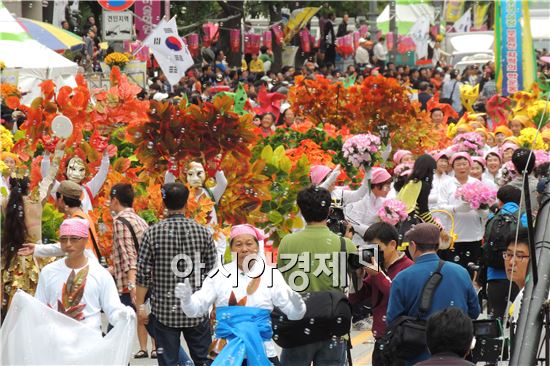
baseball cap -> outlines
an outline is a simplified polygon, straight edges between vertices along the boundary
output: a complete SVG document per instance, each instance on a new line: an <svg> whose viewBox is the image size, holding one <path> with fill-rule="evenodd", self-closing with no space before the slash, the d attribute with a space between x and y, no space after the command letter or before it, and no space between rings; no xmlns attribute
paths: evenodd
<svg viewBox="0 0 550 366"><path fill-rule="evenodd" d="M421 223L413 226L410 230L406 232L405 237L405 241L409 242L413 241L417 244L432 245L438 245L440 238L440 231L439 227L433 224L429 223Z"/></svg>
<svg viewBox="0 0 550 366"><path fill-rule="evenodd" d="M61 195L68 198L80 200L81 198L82 192L82 188L77 183L67 180L61 182L57 190Z"/></svg>

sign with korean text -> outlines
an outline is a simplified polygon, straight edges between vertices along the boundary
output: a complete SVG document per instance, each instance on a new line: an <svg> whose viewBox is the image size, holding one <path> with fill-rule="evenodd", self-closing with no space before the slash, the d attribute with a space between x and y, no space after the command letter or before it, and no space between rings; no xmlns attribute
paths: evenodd
<svg viewBox="0 0 550 366"><path fill-rule="evenodd" d="M117 41L130 40L132 37L133 19L133 15L131 11L123 11L119 12L103 11L103 39L107 41Z"/></svg>
<svg viewBox="0 0 550 366"><path fill-rule="evenodd" d="M502 76L502 95L506 96L514 93L521 89L523 84L522 75L523 66L522 63L522 32L520 19L522 14L521 2L514 0L506 0L501 6L501 17L500 22L502 29L501 34L500 51Z"/></svg>

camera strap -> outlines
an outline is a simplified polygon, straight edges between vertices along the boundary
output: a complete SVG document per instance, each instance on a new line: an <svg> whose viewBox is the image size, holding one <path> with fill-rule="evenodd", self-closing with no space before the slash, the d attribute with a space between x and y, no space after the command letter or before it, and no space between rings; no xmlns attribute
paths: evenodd
<svg viewBox="0 0 550 366"><path fill-rule="evenodd" d="M417 318L420 318L427 313L431 306L434 294L436 290L440 284L443 277L441 270L445 262L440 259L436 271L433 272L425 284L422 290L421 294L420 301Z"/></svg>
<svg viewBox="0 0 550 366"><path fill-rule="evenodd" d="M344 253L346 261L345 259L346 272L350 272L348 271L347 262L347 254L346 243L344 237L340 236L340 253ZM357 280L356 276L353 275L354 271L350 273L352 281L353 284L355 289L357 288ZM347 280L342 284L342 288L343 290L346 286ZM341 255L339 259L342 257Z"/></svg>

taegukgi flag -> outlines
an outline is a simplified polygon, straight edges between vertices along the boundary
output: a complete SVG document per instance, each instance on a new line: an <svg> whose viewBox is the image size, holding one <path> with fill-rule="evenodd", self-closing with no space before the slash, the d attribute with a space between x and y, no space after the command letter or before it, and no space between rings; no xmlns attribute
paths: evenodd
<svg viewBox="0 0 550 366"><path fill-rule="evenodd" d="M149 47L153 53L158 63L165 75L168 81L172 85L176 85L186 72L194 63L192 57L186 45L178 34L175 17L167 21L161 20L156 27L142 43Z"/></svg>

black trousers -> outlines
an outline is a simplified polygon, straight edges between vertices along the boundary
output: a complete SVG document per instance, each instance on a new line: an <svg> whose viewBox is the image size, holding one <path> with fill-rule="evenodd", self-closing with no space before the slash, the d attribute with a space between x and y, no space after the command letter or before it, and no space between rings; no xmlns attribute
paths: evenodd
<svg viewBox="0 0 550 366"><path fill-rule="evenodd" d="M281 366L280 362L279 361L278 357L271 357L273 358L269 358L269 360L272 364L274 366ZM242 364L242 366L247 366L247 360L244 360Z"/></svg>
<svg viewBox="0 0 550 366"><path fill-rule="evenodd" d="M488 314L491 315L495 318L504 319L505 314L508 302L508 296L510 281L506 279L502 279L500 280L491 280L487 282L487 306ZM510 302L513 302L519 291L518 286L514 283L512 283Z"/></svg>
<svg viewBox="0 0 550 366"><path fill-rule="evenodd" d="M209 347L212 340L209 320L206 319L195 327L183 328L177 328L169 327L161 323L151 313L149 322L153 324L155 336L157 344L158 360L159 366L171 366L178 365L179 358L180 338L182 333L188 346L191 358L196 366L208 365L211 363L207 356ZM163 352L158 352L162 348Z"/></svg>
<svg viewBox="0 0 550 366"><path fill-rule="evenodd" d="M452 262L457 263L467 269L469 263L473 263L478 266L481 255L481 241L474 241L472 242L458 242L454 244L454 249L442 250L438 253L441 259Z"/></svg>

